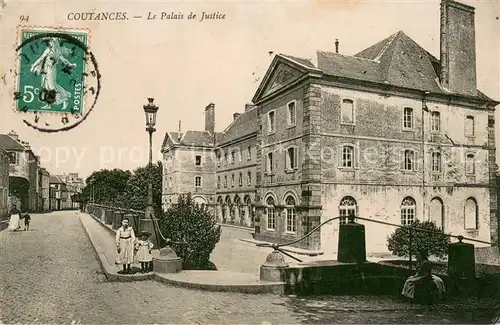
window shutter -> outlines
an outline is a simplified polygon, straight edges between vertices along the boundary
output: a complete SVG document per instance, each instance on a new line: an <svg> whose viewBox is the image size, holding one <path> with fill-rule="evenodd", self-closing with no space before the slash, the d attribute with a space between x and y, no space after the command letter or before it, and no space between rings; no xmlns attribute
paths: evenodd
<svg viewBox="0 0 500 325"><path fill-rule="evenodd" d="M406 150L402 149L400 151L400 169L403 170L405 169L405 151Z"/></svg>
<svg viewBox="0 0 500 325"><path fill-rule="evenodd" d="M290 156L289 152L290 148L287 148L285 151L285 169L287 170L291 169L291 165Z"/></svg>
<svg viewBox="0 0 500 325"><path fill-rule="evenodd" d="M294 168L298 168L298 147L295 147L294 150Z"/></svg>
<svg viewBox="0 0 500 325"><path fill-rule="evenodd" d="M342 145L338 145L337 148L338 167L342 167Z"/></svg>
<svg viewBox="0 0 500 325"><path fill-rule="evenodd" d="M353 162L354 168L359 168L359 152L360 152L358 144L357 143L354 147L354 150L353 155L354 153Z"/></svg>
<svg viewBox="0 0 500 325"><path fill-rule="evenodd" d="M417 171L418 169L418 162L419 164L418 157L418 153L417 151L413 151L413 164L412 168L413 166L413 171Z"/></svg>

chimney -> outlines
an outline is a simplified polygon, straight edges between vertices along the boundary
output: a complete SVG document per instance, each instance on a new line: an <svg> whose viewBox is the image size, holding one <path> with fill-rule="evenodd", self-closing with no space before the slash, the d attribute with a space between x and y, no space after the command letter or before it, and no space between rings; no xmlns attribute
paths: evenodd
<svg viewBox="0 0 500 325"><path fill-rule="evenodd" d="M215 105L214 103L210 103L205 109L205 131L212 133L210 134L214 134L215 124Z"/></svg>
<svg viewBox="0 0 500 325"><path fill-rule="evenodd" d="M237 119L241 114L242 113L234 113L233 116L233 121Z"/></svg>
<svg viewBox="0 0 500 325"><path fill-rule="evenodd" d="M255 105L251 103L247 103L246 105L245 103L245 112L246 112L254 108L255 106Z"/></svg>
<svg viewBox="0 0 500 325"><path fill-rule="evenodd" d="M179 120L178 129L178 140L180 143L181 137L181 120Z"/></svg>
<svg viewBox="0 0 500 325"><path fill-rule="evenodd" d="M440 39L440 62L441 60L440 78L442 86L451 92L464 95L477 96L476 63L475 22L474 7L469 6L452 0L441 0Z"/></svg>
<svg viewBox="0 0 500 325"><path fill-rule="evenodd" d="M12 130L12 132L11 130L8 134L9 136L17 141L19 141L19 137L17 133L16 132Z"/></svg>
<svg viewBox="0 0 500 325"><path fill-rule="evenodd" d="M339 42L337 38L335 41L335 49L336 53L339 53Z"/></svg>

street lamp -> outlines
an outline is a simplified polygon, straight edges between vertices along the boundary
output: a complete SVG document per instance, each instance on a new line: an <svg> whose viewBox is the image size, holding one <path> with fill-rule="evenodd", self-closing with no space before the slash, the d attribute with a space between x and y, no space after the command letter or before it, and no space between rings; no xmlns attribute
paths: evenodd
<svg viewBox="0 0 500 325"><path fill-rule="evenodd" d="M145 211L145 219L150 219L153 224L152 225L154 232L156 241L155 245L159 245L159 239L157 234L156 227L154 220L153 193L153 177L152 154L152 134L156 131L155 127L156 121L156 115L159 107L154 104L154 98L148 98L148 105L142 105L145 113L146 123L146 130L149 134L149 176L150 178L148 184L148 204Z"/></svg>

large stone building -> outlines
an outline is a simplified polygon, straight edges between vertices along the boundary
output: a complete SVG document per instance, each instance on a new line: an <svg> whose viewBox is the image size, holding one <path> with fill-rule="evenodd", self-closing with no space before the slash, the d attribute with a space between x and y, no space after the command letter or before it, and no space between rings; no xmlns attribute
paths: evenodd
<svg viewBox="0 0 500 325"><path fill-rule="evenodd" d="M48 171L44 168L40 168L40 175L39 175L41 186L41 211L48 211L50 208L50 175Z"/></svg>
<svg viewBox="0 0 500 325"><path fill-rule="evenodd" d="M79 177L78 173L70 173L68 174L58 175L59 179L66 184L66 192L67 190L66 202L63 204L69 209L79 209L79 203L73 201L73 195L81 193L85 185L83 178Z"/></svg>
<svg viewBox="0 0 500 325"><path fill-rule="evenodd" d="M231 221L236 217L245 223L235 206L244 206L247 201L256 211L255 238L274 242L287 242L298 238L332 217L343 217L327 224L311 236L295 245L307 249L335 253L337 248L339 223L344 222L349 214L402 225L418 220L434 220L445 232L497 243L499 226L497 214L494 112L498 103L477 90L474 17L474 8L454 1L445 0L441 3L440 61L400 31L352 56L338 54L338 42L336 52L317 52L317 62L282 54L276 55L255 94L252 102L257 106L244 111L221 135L207 129L204 134L214 134L216 138L202 139L185 143L184 152L188 165L196 161L189 149L204 143L206 158L215 161L197 171L188 170L191 176L183 181L192 183L196 173L201 171L221 185L207 194L207 203L213 204L211 198L215 196L216 210L220 220ZM357 220L366 225L368 252L386 252L386 236L395 231L393 227ZM175 173L182 174L187 167L178 160ZM247 162L244 155L248 147L257 149ZM251 172L251 185L245 187L245 172ZM174 145L162 147L166 158L171 152ZM177 194L190 190L177 183ZM169 201L173 196L164 188L164 198ZM216 113L206 112L207 123ZM173 170L165 163L166 175Z"/></svg>
<svg viewBox="0 0 500 325"><path fill-rule="evenodd" d="M4 150L0 148L0 219L8 214L9 206L8 207L9 179L9 158L8 153Z"/></svg>

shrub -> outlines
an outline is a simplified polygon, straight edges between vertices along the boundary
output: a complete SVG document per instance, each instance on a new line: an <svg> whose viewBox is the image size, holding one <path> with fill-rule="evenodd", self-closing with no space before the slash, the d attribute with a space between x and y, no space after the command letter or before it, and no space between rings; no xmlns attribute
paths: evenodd
<svg viewBox="0 0 500 325"><path fill-rule="evenodd" d="M417 219L413 224L404 226L395 230L387 239L387 247L393 254L402 257L410 257L409 236L409 230L412 229L412 235L411 252L412 256L418 256L418 252L422 249L427 251L431 255L441 258L447 255L447 250L450 243L450 239L442 230L438 228L434 222L430 221L421 222ZM434 231L433 233L418 230Z"/></svg>
<svg viewBox="0 0 500 325"><path fill-rule="evenodd" d="M220 239L221 233L221 228L217 224L216 218L210 213L205 205L199 205L193 202L190 194L179 196L178 203L166 211L159 219L159 226L164 236L175 242L181 242L186 244L172 244L172 248L183 261L183 269L205 269L212 270L217 268L209 260L211 253Z"/></svg>

